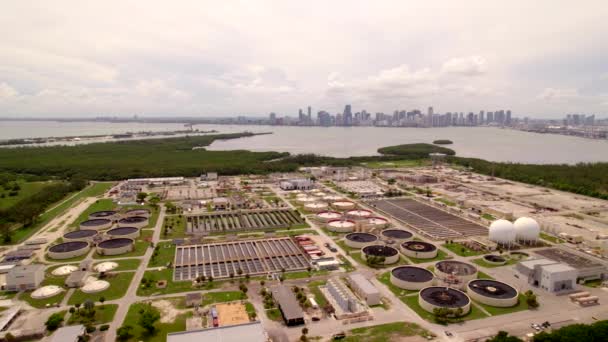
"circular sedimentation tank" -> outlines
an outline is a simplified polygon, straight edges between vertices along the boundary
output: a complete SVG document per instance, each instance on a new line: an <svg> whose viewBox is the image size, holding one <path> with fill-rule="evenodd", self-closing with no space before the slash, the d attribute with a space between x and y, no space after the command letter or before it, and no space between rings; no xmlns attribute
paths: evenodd
<svg viewBox="0 0 608 342"><path fill-rule="evenodd" d="M106 211L100 211L94 212L89 215L89 219L91 220L98 219L110 219L112 220L116 218L117 214L117 212L112 210L108 210Z"/></svg>
<svg viewBox="0 0 608 342"><path fill-rule="evenodd" d="M410 232L405 230L399 229L386 229L381 232L382 237L383 237L390 240L397 241L407 241L412 239L414 235Z"/></svg>
<svg viewBox="0 0 608 342"><path fill-rule="evenodd" d="M354 233L350 233L345 236L345 244L350 247L355 248L362 248L377 241L378 237L374 234L361 232L356 232Z"/></svg>
<svg viewBox="0 0 608 342"><path fill-rule="evenodd" d="M97 253L101 255L117 255L127 253L133 250L134 240L129 238L113 238L100 242L97 246Z"/></svg>
<svg viewBox="0 0 608 342"><path fill-rule="evenodd" d="M392 284L402 289L411 290L419 290L433 285L434 275L431 271L420 267L412 266L398 266L391 270L390 280Z"/></svg>
<svg viewBox="0 0 608 342"><path fill-rule="evenodd" d="M87 293L95 293L103 291L109 288L110 287L110 283L104 280L99 280L93 277L89 277L84 285L81 289L82 292Z"/></svg>
<svg viewBox="0 0 608 342"><path fill-rule="evenodd" d="M151 211L149 209L141 208L139 209L132 209L125 212L125 216L135 216L148 217L148 219L151 215Z"/></svg>
<svg viewBox="0 0 608 342"><path fill-rule="evenodd" d="M143 228L148 225L148 219L147 217L139 216L132 216L130 217L126 217L118 221L118 226L121 227L130 227Z"/></svg>
<svg viewBox="0 0 608 342"><path fill-rule="evenodd" d="M312 202L314 203L309 203L304 205L304 208L309 211L314 212L320 212L326 210L328 206L326 203L318 202Z"/></svg>
<svg viewBox="0 0 608 342"><path fill-rule="evenodd" d="M83 255L87 253L90 249L89 243L82 241L68 241L51 246L48 250L48 255L50 258L59 260L63 259L67 259Z"/></svg>
<svg viewBox="0 0 608 342"><path fill-rule="evenodd" d="M467 285L467 293L472 299L483 304L498 307L511 307L517 305L519 301L519 293L515 288L508 284L499 281L487 279L477 279L475 280L471 280Z"/></svg>
<svg viewBox="0 0 608 342"><path fill-rule="evenodd" d="M65 265L57 268L52 271L51 274L55 276L63 276L68 275L77 270L78 269L76 266L72 265Z"/></svg>
<svg viewBox="0 0 608 342"><path fill-rule="evenodd" d="M73 231L63 234L63 240L68 241L82 241L91 242L96 237L98 233L96 230L90 229L83 229L79 230Z"/></svg>
<svg viewBox="0 0 608 342"><path fill-rule="evenodd" d="M98 272L105 272L113 270L117 268L118 267L118 263L114 262L103 262L94 266L94 270Z"/></svg>
<svg viewBox="0 0 608 342"><path fill-rule="evenodd" d="M419 293L419 305L425 310L431 313L437 308L446 308L454 310L461 308L462 310L462 315L467 314L470 310L471 301L467 294L456 289L444 287L433 286L422 289Z"/></svg>
<svg viewBox="0 0 608 342"><path fill-rule="evenodd" d="M353 231L356 225L355 221L349 220L335 219L337 220L331 220L327 222L327 229L334 232L346 233L351 232Z"/></svg>
<svg viewBox="0 0 608 342"><path fill-rule="evenodd" d="M445 261L440 261L435 264L435 273L439 279L449 284L457 284L461 285L468 283L468 282L477 278L477 268L473 265L464 262L452 260L443 260Z"/></svg>
<svg viewBox="0 0 608 342"><path fill-rule="evenodd" d="M134 239L140 236L140 229L136 227L117 227L119 228L114 228L107 231L106 234L111 237L121 237Z"/></svg>
<svg viewBox="0 0 608 342"><path fill-rule="evenodd" d="M367 226L371 229L383 229L389 226L389 221L382 217L371 216L373 217L368 217L365 222Z"/></svg>
<svg viewBox="0 0 608 342"><path fill-rule="evenodd" d="M43 299L52 297L57 295L63 291L63 290L64 289L59 286L55 285L47 285L34 290L31 294L31 298L34 299Z"/></svg>
<svg viewBox="0 0 608 342"><path fill-rule="evenodd" d="M372 216L373 214L371 211L363 209L357 209L353 210L350 210L345 213L346 216L351 219L356 220L361 220L366 219Z"/></svg>
<svg viewBox="0 0 608 342"><path fill-rule="evenodd" d="M316 215L317 219L323 222L329 222L327 221L339 219L342 217L342 214L338 212L332 211L323 211L317 214Z"/></svg>
<svg viewBox="0 0 608 342"><path fill-rule="evenodd" d="M355 204L355 203L350 201L346 201L342 200L343 201L336 201L331 203L331 206L336 209L342 211L354 209L356 205Z"/></svg>
<svg viewBox="0 0 608 342"><path fill-rule="evenodd" d="M103 230L111 228L113 221L109 219L91 219L81 222L79 226L81 230L91 229L98 230Z"/></svg>
<svg viewBox="0 0 608 342"><path fill-rule="evenodd" d="M437 247L431 243L426 242L422 241L404 241L400 246L401 250L403 254L409 257L420 259L431 259L436 257L438 253Z"/></svg>
<svg viewBox="0 0 608 342"><path fill-rule="evenodd" d="M379 245L368 245L362 249L362 256L365 261L367 258L372 256L375 257L384 257L384 264L386 265L395 263L399 261L399 254L398 250L392 247L383 245Z"/></svg>
<svg viewBox="0 0 608 342"><path fill-rule="evenodd" d="M498 255L488 254L490 255L484 255L483 258L484 262L494 265L502 265L506 264L507 260L503 257Z"/></svg>
<svg viewBox="0 0 608 342"><path fill-rule="evenodd" d="M306 204L315 202L317 199L313 197L309 196L305 196L307 197L299 197L295 200L298 202L302 204Z"/></svg>
<svg viewBox="0 0 608 342"><path fill-rule="evenodd" d="M323 197L323 200L330 202L335 202L344 200L344 198L343 196L335 195L328 195Z"/></svg>

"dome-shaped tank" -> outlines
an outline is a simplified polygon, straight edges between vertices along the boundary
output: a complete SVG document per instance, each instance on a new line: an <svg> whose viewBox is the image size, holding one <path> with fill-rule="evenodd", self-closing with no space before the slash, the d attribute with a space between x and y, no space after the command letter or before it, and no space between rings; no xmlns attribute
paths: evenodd
<svg viewBox="0 0 608 342"><path fill-rule="evenodd" d="M520 217L513 223L516 235L516 239L519 241L524 241L529 242L538 240L540 232L540 227L537 221L531 218L527 217Z"/></svg>
<svg viewBox="0 0 608 342"><path fill-rule="evenodd" d="M503 219L495 220L490 226L489 231L489 239L497 243L507 245L515 243L516 234L514 226L511 222Z"/></svg>

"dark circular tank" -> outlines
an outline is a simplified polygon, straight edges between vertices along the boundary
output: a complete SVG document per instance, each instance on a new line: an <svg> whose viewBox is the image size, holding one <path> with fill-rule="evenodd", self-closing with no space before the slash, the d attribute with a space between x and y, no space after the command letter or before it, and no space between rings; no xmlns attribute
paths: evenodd
<svg viewBox="0 0 608 342"><path fill-rule="evenodd" d="M132 216L130 217L126 217L119 220L119 224L134 224L143 222L147 220L148 218L140 216Z"/></svg>
<svg viewBox="0 0 608 342"><path fill-rule="evenodd" d="M490 254L491 255L485 255L484 254L483 259L493 263L502 263L506 262L506 259L503 257L498 255L494 255Z"/></svg>
<svg viewBox="0 0 608 342"><path fill-rule="evenodd" d="M149 216L151 213L152 212L148 209L140 208L142 209L133 209L126 211L125 215L126 214L128 216Z"/></svg>
<svg viewBox="0 0 608 342"><path fill-rule="evenodd" d="M107 211L102 211L94 212L89 215L89 218L93 219L100 218L105 218L114 216L118 212L109 210Z"/></svg>
<svg viewBox="0 0 608 342"><path fill-rule="evenodd" d="M381 235L382 234L385 237L392 239L408 239L412 237L414 235L410 232L405 230L397 229L389 229L382 231Z"/></svg>
<svg viewBox="0 0 608 342"><path fill-rule="evenodd" d="M70 232L67 233L63 235L64 238L69 239L78 239L87 238L95 236L98 232L94 230L90 230L84 229L82 230L78 230Z"/></svg>
<svg viewBox="0 0 608 342"><path fill-rule="evenodd" d="M401 266L394 268L391 272L394 277L404 281L411 282L427 282L433 279L434 276L433 273L426 269L414 266Z"/></svg>
<svg viewBox="0 0 608 342"><path fill-rule="evenodd" d="M436 250L437 248L436 246L430 243L422 241L407 241L401 244L401 246L405 249L417 252L430 252Z"/></svg>
<svg viewBox="0 0 608 342"><path fill-rule="evenodd" d="M63 253L70 252L78 250L85 248L86 248L90 245L86 242L82 241L70 241L68 242L64 242L50 247L48 251L55 253Z"/></svg>
<svg viewBox="0 0 608 342"><path fill-rule="evenodd" d="M135 233L140 230L139 229L135 227L117 227L119 228L114 228L109 230L106 232L108 235L115 236L122 236L131 234Z"/></svg>
<svg viewBox="0 0 608 342"><path fill-rule="evenodd" d="M134 243L135 242L131 239L127 238L113 238L100 242L97 246L100 248L107 249L120 248Z"/></svg>
<svg viewBox="0 0 608 342"><path fill-rule="evenodd" d="M89 227L95 227L107 225L112 223L112 221L108 219L90 219L92 220L87 220L81 223L80 222L80 226Z"/></svg>
<svg viewBox="0 0 608 342"><path fill-rule="evenodd" d="M466 294L458 290L450 288L444 287L428 287L421 290L419 294L424 300L431 304L435 306L447 308L456 308L463 307L470 303L470 300Z"/></svg>
<svg viewBox="0 0 608 342"><path fill-rule="evenodd" d="M378 239L376 235L368 233L357 232L355 233L350 233L345 236L345 239L347 239L355 242L366 243L372 242L377 240Z"/></svg>
<svg viewBox="0 0 608 342"><path fill-rule="evenodd" d="M478 280L473 280L468 284L468 288L473 291L483 296L502 299L506 299L516 297L518 294L516 290L511 286L505 283L499 281L487 279L476 279Z"/></svg>
<svg viewBox="0 0 608 342"><path fill-rule="evenodd" d="M370 245L372 246L367 246L362 249L363 253L367 255L380 256L387 257L394 256L398 254L398 251L394 248L389 246L379 245Z"/></svg>
<svg viewBox="0 0 608 342"><path fill-rule="evenodd" d="M474 266L467 263L453 260L443 260L445 261L440 261L435 264L436 270L440 271L444 273L451 274L458 276L463 276L472 275L477 272L477 268Z"/></svg>

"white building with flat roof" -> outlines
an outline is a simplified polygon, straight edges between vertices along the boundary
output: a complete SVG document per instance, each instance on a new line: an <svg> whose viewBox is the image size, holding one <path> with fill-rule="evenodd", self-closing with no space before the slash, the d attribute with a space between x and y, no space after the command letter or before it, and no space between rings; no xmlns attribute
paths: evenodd
<svg viewBox="0 0 608 342"><path fill-rule="evenodd" d="M218 327L171 333L167 334L166 342L197 342L201 341L210 342L265 342L269 341L268 337L262 326L261 322L257 321L248 323L236 325L231 325Z"/></svg>
<svg viewBox="0 0 608 342"><path fill-rule="evenodd" d="M561 263L554 264L541 266L540 279L540 287L545 290L552 293L559 293L571 291L575 289L578 272L575 268Z"/></svg>
<svg viewBox="0 0 608 342"><path fill-rule="evenodd" d="M41 283L44 279L44 265L40 264L30 264L32 265L17 266L11 269L6 276L6 290L13 291L32 290L38 288Z"/></svg>
<svg viewBox="0 0 608 342"><path fill-rule="evenodd" d="M348 276L347 280L354 292L370 306L381 304L381 297L380 293L376 287L367 279L363 275L359 273L353 273Z"/></svg>

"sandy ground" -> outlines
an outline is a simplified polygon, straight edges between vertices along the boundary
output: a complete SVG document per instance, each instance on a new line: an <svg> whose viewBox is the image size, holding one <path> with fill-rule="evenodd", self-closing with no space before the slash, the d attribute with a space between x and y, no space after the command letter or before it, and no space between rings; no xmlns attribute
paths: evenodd
<svg viewBox="0 0 608 342"><path fill-rule="evenodd" d="M188 310L180 310L174 307L173 303L168 300L158 300L152 302L152 305L158 309L161 313L161 317L160 322L163 323L170 323L174 322L177 316L181 314L190 311Z"/></svg>

